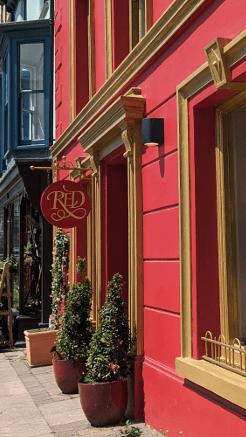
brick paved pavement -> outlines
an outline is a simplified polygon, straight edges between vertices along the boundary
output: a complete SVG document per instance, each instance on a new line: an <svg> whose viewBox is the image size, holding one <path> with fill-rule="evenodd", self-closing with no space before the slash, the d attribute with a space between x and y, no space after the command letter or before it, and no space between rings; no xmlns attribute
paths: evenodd
<svg viewBox="0 0 246 437"><path fill-rule="evenodd" d="M121 426L112 426L104 428L96 428L91 426L85 417L80 405L79 395L66 395L61 392L56 383L54 378L52 366L47 366L34 368L30 368L26 360L25 349L18 349L10 351L0 349L0 437L34 437L39 436L46 437L50 436L63 437L71 437L75 436L88 437L117 437L121 435L119 431L125 429ZM163 437L163 434L159 433L143 423L136 424L141 430L141 437Z"/></svg>

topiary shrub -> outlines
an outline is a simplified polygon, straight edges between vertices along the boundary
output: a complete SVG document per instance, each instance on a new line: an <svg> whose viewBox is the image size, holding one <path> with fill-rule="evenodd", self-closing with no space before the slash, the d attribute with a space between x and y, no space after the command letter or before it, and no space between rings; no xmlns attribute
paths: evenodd
<svg viewBox="0 0 246 437"><path fill-rule="evenodd" d="M87 365L87 373L83 382L97 382L116 381L125 378L130 372L130 364L128 356L130 341L130 333L124 300L122 296L123 277L117 272L108 284L107 291L106 300L101 312L101 324L99 330L94 333L89 347Z"/></svg>
<svg viewBox="0 0 246 437"><path fill-rule="evenodd" d="M92 335L92 324L90 319L91 311L91 307L92 289L91 284L88 278L84 278L85 268L85 259L78 257L77 270L80 276L80 282L73 286L68 295L62 320L62 325L57 335L56 348L59 353L60 358L65 359L74 359L87 358L88 352L88 348Z"/></svg>

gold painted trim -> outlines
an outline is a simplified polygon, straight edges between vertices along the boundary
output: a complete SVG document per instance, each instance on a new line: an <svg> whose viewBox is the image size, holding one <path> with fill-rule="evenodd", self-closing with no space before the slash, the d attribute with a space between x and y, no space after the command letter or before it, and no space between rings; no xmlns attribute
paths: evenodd
<svg viewBox="0 0 246 437"><path fill-rule="evenodd" d="M72 287L75 282L75 270L76 266L75 257L75 228L70 228L70 236L69 255L69 262L70 270L69 274L70 288L72 288ZM76 180L72 176L70 171L69 178L72 181Z"/></svg>
<svg viewBox="0 0 246 437"><path fill-rule="evenodd" d="M95 282L96 304L96 329L98 329L100 324L100 320L101 298L101 192L100 173L101 173L100 169L100 165L99 165L97 177L94 180L94 190L95 196L94 194L95 204Z"/></svg>
<svg viewBox="0 0 246 437"><path fill-rule="evenodd" d="M191 289L191 278L190 215L189 140L189 99L213 81L208 63L205 63L177 87L178 123L178 148L179 170L179 207L180 229L180 290L181 312L181 358L176 358L176 372L193 382L246 409L245 396L246 392L245 379L240 376L209 363L192 359L192 334ZM244 31L222 49L227 56L229 69L246 56L245 46L246 38L246 31ZM244 101L246 97L246 92L242 91L231 99L229 99L222 104L218 110L222 113L227 113L233 107ZM217 177L222 177L222 172L217 173ZM224 133L220 131L219 135L223 137ZM222 221L224 220L221 213L219 213ZM218 124L219 129L221 129L221 123ZM222 144L220 139L218 144ZM219 242L220 247L223 244Z"/></svg>
<svg viewBox="0 0 246 437"><path fill-rule="evenodd" d="M74 139L82 132L86 127L103 109L120 91L151 59L156 53L164 47L175 34L207 0L174 0L155 24L151 28L144 37L130 53L91 99L53 145L50 148L52 155L58 154ZM245 57L246 49L246 44L242 44L241 51L241 55Z"/></svg>
<svg viewBox="0 0 246 437"><path fill-rule="evenodd" d="M121 96L112 103L86 130L79 136L78 140L81 144L85 152L93 154L96 148L99 151L105 148L105 144L109 144L116 137L120 135L122 130L126 129L128 119L142 119L146 100L141 94L141 89L136 87L131 89L123 96Z"/></svg>
<svg viewBox="0 0 246 437"><path fill-rule="evenodd" d="M112 56L112 5L111 0L105 0L105 41L106 55L105 53L106 59L106 79L107 79L111 76L113 71Z"/></svg>
<svg viewBox="0 0 246 437"><path fill-rule="evenodd" d="M190 249L190 203L189 168L189 148L188 125L189 115L188 102L191 97L202 89L212 81L212 78L208 63L205 63L177 87L178 121L178 143L179 165L179 209L180 231L180 280L181 302L181 357L192 357L192 338L191 334L192 330L191 303L191 280ZM224 47L224 51L227 55L228 62L230 67L240 60L246 55L246 51L242 51L242 44L245 44L246 36L246 31L243 31L238 37L234 40ZM239 50L237 55L235 48L237 44Z"/></svg>
<svg viewBox="0 0 246 437"><path fill-rule="evenodd" d="M178 146L179 168L179 209L180 231L180 271L181 315L181 357L192 357L192 325L191 302L191 262L190 233L190 196L189 167L189 109L188 104L191 97L201 90L211 82L212 78L208 63L205 63L193 73L177 87L178 125ZM229 69L246 56L245 44L246 40L246 30L222 49L227 58ZM229 105L226 101L223 105Z"/></svg>
<svg viewBox="0 0 246 437"><path fill-rule="evenodd" d="M70 257L70 273L69 277L70 281L70 287L71 289L75 282L75 270L76 266L75 257L75 228L70 228L70 245L69 249Z"/></svg>
<svg viewBox="0 0 246 437"><path fill-rule="evenodd" d="M69 6L70 5L69 11L70 17L70 123L74 120L75 116L75 71L74 67L75 53L74 41L75 37L74 14L75 12L74 5L74 1L76 0L70 0Z"/></svg>
<svg viewBox="0 0 246 437"><path fill-rule="evenodd" d="M217 89L223 89L242 90L246 88L246 84L241 82L232 82L231 77L231 69L229 68L227 59L225 54L223 51L223 47L227 45L231 40L227 38L219 38L217 37L209 44L204 48L205 53L214 83Z"/></svg>
<svg viewBox="0 0 246 437"><path fill-rule="evenodd" d="M232 403L237 405L242 408L246 409L246 378L203 360L195 360L191 358L176 358L176 372L195 384L199 385Z"/></svg>
<svg viewBox="0 0 246 437"><path fill-rule="evenodd" d="M179 167L179 205L180 241L180 287L183 292L181 295L181 318L182 322L181 327L181 357L188 357L192 355L192 325L191 288L191 272L190 257L191 253L190 240L190 207L189 156L189 118L188 99L183 96L181 91L177 94L178 114L178 145Z"/></svg>

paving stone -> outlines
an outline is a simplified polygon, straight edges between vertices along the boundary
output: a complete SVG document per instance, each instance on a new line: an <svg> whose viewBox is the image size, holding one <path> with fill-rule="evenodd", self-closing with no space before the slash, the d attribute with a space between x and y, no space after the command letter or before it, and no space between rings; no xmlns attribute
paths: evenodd
<svg viewBox="0 0 246 437"><path fill-rule="evenodd" d="M110 427L100 428L91 427L84 414L80 404L79 394L66 395L62 393L57 385L55 380L52 366L48 366L41 368L32 368L28 365L23 352L16 354L15 351L9 351L4 353L0 352L0 436L7 437L46 437L50 436L61 437L72 437L76 436L87 437L117 437L122 435L118 432L123 429L120 425ZM142 432L140 437L160 437L161 434L142 423L135 425L139 426Z"/></svg>
<svg viewBox="0 0 246 437"><path fill-rule="evenodd" d="M73 431L74 429L72 425L73 424L67 423L69 424L61 425L55 425L50 427L52 431L56 433L56 432L65 431L69 431L69 430Z"/></svg>
<svg viewBox="0 0 246 437"><path fill-rule="evenodd" d="M78 437L78 433L75 431L62 431L58 432L56 434L55 433L56 437Z"/></svg>
<svg viewBox="0 0 246 437"><path fill-rule="evenodd" d="M74 422L71 424L73 428L77 431L82 431L86 429L91 428L91 426L89 422L85 419L86 420L77 421L79 422Z"/></svg>

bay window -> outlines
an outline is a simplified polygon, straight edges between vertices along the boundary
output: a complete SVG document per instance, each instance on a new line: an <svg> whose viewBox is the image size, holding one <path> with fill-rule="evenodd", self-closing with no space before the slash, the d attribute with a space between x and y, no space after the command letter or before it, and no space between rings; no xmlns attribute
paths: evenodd
<svg viewBox="0 0 246 437"><path fill-rule="evenodd" d="M42 150L49 147L53 140L53 132L52 125L53 121L52 100L52 68L53 58L52 60L53 47L51 41L50 24L49 20L34 21L31 25L27 22L23 21L9 25L5 24L0 27L0 56L2 59L2 88L1 123L2 127L1 144L1 158L4 160L13 155L13 151L20 157L21 150L30 149ZM0 171L4 170L3 166Z"/></svg>

